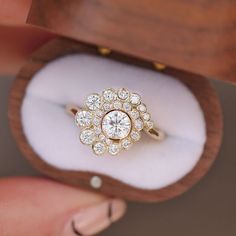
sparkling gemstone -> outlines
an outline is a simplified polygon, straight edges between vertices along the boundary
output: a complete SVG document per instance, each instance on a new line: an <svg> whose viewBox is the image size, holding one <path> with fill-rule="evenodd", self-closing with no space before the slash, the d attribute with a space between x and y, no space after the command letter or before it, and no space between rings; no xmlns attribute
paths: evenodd
<svg viewBox="0 0 236 236"><path fill-rule="evenodd" d="M110 145L112 142L112 140L108 138L106 138L105 141L107 145Z"/></svg>
<svg viewBox="0 0 236 236"><path fill-rule="evenodd" d="M102 121L102 129L104 133L108 138L115 139L122 139L128 136L130 132L131 128L131 121L129 117L126 113L122 111L115 110L110 112L105 115Z"/></svg>
<svg viewBox="0 0 236 236"><path fill-rule="evenodd" d="M127 150L128 149L131 147L132 143L129 139L125 139L123 140L122 140L121 144L123 148Z"/></svg>
<svg viewBox="0 0 236 236"><path fill-rule="evenodd" d="M114 100L115 100L116 96L115 92L111 89L108 89L103 92L103 96L106 101L110 102Z"/></svg>
<svg viewBox="0 0 236 236"><path fill-rule="evenodd" d="M105 141L106 140L106 136L104 134L100 134L99 137L99 138L101 141Z"/></svg>
<svg viewBox="0 0 236 236"><path fill-rule="evenodd" d="M118 154L120 150L120 146L117 144L111 144L108 149L109 153L113 155L114 155Z"/></svg>
<svg viewBox="0 0 236 236"><path fill-rule="evenodd" d="M141 137L140 133L135 131L132 131L130 137L131 135L131 137L134 141L138 141Z"/></svg>
<svg viewBox="0 0 236 236"><path fill-rule="evenodd" d="M99 155L103 154L106 150L106 145L104 143L100 142L96 142L93 146L93 149L95 154Z"/></svg>
<svg viewBox="0 0 236 236"><path fill-rule="evenodd" d="M127 89L123 88L122 88L120 89L119 89L118 93L118 97L123 100L124 100L128 99L129 95L129 91Z"/></svg>
<svg viewBox="0 0 236 236"><path fill-rule="evenodd" d="M122 107L122 106L121 102L117 101L115 101L113 105L115 109L121 109Z"/></svg>
<svg viewBox="0 0 236 236"><path fill-rule="evenodd" d="M149 121L145 123L145 125L148 130L153 128L154 126L154 125L153 121Z"/></svg>
<svg viewBox="0 0 236 236"><path fill-rule="evenodd" d="M123 104L123 109L128 112L129 111L131 111L132 107L130 103L126 102Z"/></svg>
<svg viewBox="0 0 236 236"><path fill-rule="evenodd" d="M145 121L146 121L150 120L150 116L151 117L149 113L144 113L142 116Z"/></svg>
<svg viewBox="0 0 236 236"><path fill-rule="evenodd" d="M145 104L141 104L136 108L141 112L146 112L147 109L146 108Z"/></svg>
<svg viewBox="0 0 236 236"><path fill-rule="evenodd" d="M92 114L88 111L79 111L81 112L77 112L75 118L76 124L80 126L90 126L92 121Z"/></svg>
<svg viewBox="0 0 236 236"><path fill-rule="evenodd" d="M113 106L109 103L104 103L103 108L106 112L107 111L111 109L112 107Z"/></svg>
<svg viewBox="0 0 236 236"><path fill-rule="evenodd" d="M96 110L96 112L95 112L97 116L102 117L103 115L103 111L101 110Z"/></svg>
<svg viewBox="0 0 236 236"><path fill-rule="evenodd" d="M130 113L130 116L134 119L140 118L139 117L139 112L137 110L133 109Z"/></svg>
<svg viewBox="0 0 236 236"><path fill-rule="evenodd" d="M101 128L100 127L96 127L94 130L94 131L98 136L101 132Z"/></svg>
<svg viewBox="0 0 236 236"><path fill-rule="evenodd" d="M136 94L137 93L132 93L130 97L130 100L131 104L135 105L139 105L141 101L141 99L140 95Z"/></svg>
<svg viewBox="0 0 236 236"><path fill-rule="evenodd" d="M80 139L82 143L89 145L93 143L95 139L95 134L92 130L88 129L84 130L83 130L80 135Z"/></svg>
<svg viewBox="0 0 236 236"><path fill-rule="evenodd" d="M93 120L93 125L95 126L99 126L101 122L101 118L97 117L96 116Z"/></svg>
<svg viewBox="0 0 236 236"><path fill-rule="evenodd" d="M91 110L95 110L100 108L101 104L101 99L99 95L97 94L92 94L88 96L86 102L87 107Z"/></svg>
<svg viewBox="0 0 236 236"><path fill-rule="evenodd" d="M136 129L139 131L141 131L142 130L144 125L142 120L140 119L136 119L138 120L135 120L134 124Z"/></svg>

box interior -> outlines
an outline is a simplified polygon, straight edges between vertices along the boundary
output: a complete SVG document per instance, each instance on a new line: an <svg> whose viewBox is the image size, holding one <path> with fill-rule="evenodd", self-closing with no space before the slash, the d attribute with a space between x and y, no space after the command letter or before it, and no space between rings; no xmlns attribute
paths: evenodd
<svg viewBox="0 0 236 236"><path fill-rule="evenodd" d="M139 67L95 56L90 55L85 54L73 54L61 57L49 63L34 75L27 88L21 110L23 128L26 138L39 157L48 164L61 170L87 171L105 175L137 188L151 190L163 188L176 182L190 172L195 167L203 152L206 139L206 126L203 112L196 98L190 90L177 78ZM79 129L74 123L73 119L65 111L66 104L75 104L82 107L85 97L91 93L98 92L110 87L115 88L125 87L141 95L151 114L154 121L167 135L164 141L158 142L143 134L141 140L128 151L124 151L115 157L108 155L101 157L95 156L90 148L80 143L79 138Z"/></svg>

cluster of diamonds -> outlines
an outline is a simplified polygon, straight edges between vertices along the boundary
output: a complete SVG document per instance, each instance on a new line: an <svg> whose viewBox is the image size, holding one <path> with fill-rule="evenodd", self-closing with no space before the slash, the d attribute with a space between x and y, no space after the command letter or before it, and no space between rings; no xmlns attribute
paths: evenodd
<svg viewBox="0 0 236 236"><path fill-rule="evenodd" d="M82 143L91 146L95 155L101 155L107 152L112 155L116 155L122 150L127 150L136 142L141 138L141 131L153 128L153 123L150 115L147 111L146 105L142 103L140 95L131 92L125 88L115 89L110 88L105 90L100 94L95 93L91 94L86 98L85 105L85 109L78 111L75 116L75 123L81 128L80 139Z"/></svg>

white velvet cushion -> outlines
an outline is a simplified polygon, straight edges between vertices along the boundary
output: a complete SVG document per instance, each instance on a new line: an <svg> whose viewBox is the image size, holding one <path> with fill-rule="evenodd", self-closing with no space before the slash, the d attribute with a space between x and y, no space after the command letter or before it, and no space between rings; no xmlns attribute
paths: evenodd
<svg viewBox="0 0 236 236"><path fill-rule="evenodd" d="M60 58L50 63L37 73L29 84L22 106L22 121L25 134L29 142L35 151L44 161L53 166L65 170L89 171L107 175L112 177L132 186L144 189L158 189L174 183L191 171L201 157L206 139L206 130L204 117L197 100L186 86L177 80L160 73L98 57L84 54L78 54ZM79 143L79 131L73 120L65 111L65 105L70 103L82 106L85 97L92 92L100 92L105 88L125 87L140 94L147 105L153 119L159 127L167 133L167 137L163 142L158 142L143 134L141 140L128 151L124 151L117 156L110 156L98 157L94 155L89 147Z"/></svg>

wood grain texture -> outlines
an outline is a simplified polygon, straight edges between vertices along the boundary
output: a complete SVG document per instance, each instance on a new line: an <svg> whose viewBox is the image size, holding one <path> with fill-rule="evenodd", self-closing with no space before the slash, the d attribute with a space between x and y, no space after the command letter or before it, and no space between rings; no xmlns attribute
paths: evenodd
<svg viewBox="0 0 236 236"><path fill-rule="evenodd" d="M165 73L175 76L181 81L189 87L198 100L204 113L207 129L207 140L204 148L204 152L194 169L186 176L176 183L159 190L143 190L127 185L112 178L104 175L89 172L67 171L58 169L46 163L37 155L28 142L26 137L23 131L21 119L21 107L27 86L33 75L50 61L61 56L73 53L78 53L85 52L91 54L97 54L97 49L93 46L78 43L78 42L62 38L51 41L37 51L19 73L11 91L9 103L9 118L11 129L18 145L26 157L32 164L36 168L48 176L71 185L95 191L90 187L90 178L95 175L100 176L103 180L103 184L102 188L96 191L112 196L119 197L129 200L142 201L163 201L177 196L183 193L187 190L202 178L210 168L216 157L221 144L222 130L222 114L218 98L214 91L207 80L196 75L171 69L167 69ZM116 53L112 53L109 58L120 61L155 70L153 65L148 62L129 57Z"/></svg>
<svg viewBox="0 0 236 236"><path fill-rule="evenodd" d="M118 0L72 0L68 1L62 0L33 0L32 6L28 18L27 23L47 28L62 35L86 42L109 47L114 50L141 58L150 61L159 61L169 66L202 75L208 77L236 83L236 1L228 0L191 0L187 1L171 0Z"/></svg>

